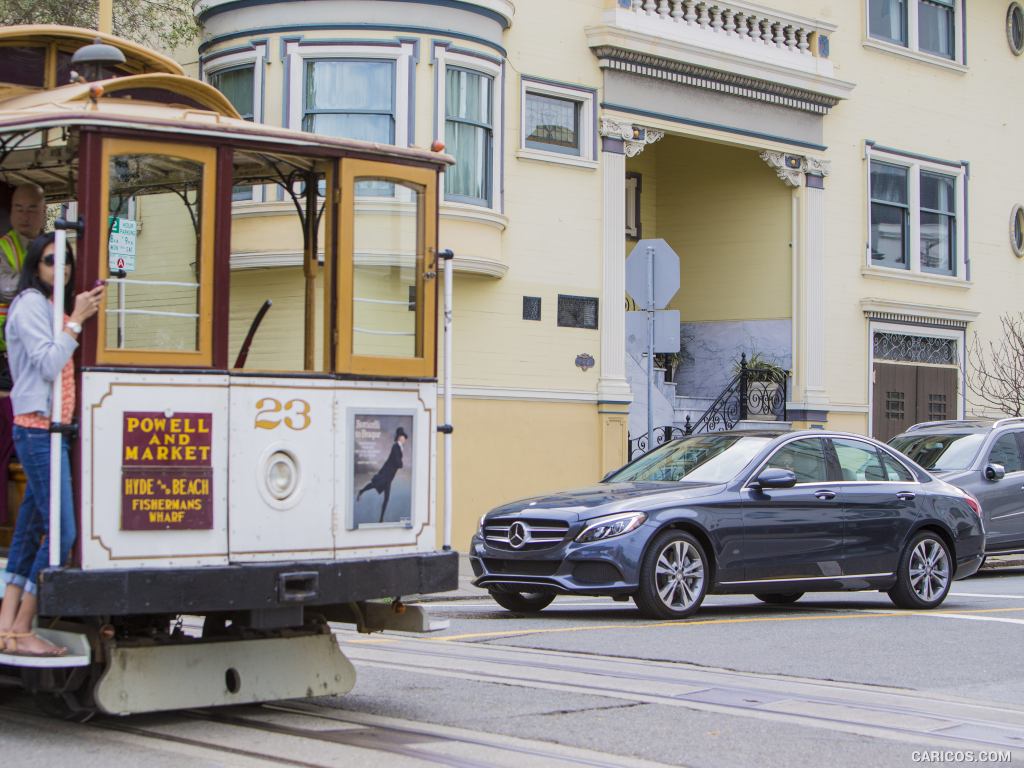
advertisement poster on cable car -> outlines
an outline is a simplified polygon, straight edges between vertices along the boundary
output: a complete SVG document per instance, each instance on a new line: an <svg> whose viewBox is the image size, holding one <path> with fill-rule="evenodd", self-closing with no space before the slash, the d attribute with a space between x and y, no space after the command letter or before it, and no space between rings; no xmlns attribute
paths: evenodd
<svg viewBox="0 0 1024 768"><path fill-rule="evenodd" d="M124 412L123 417L122 495L121 530L210 530L213 526L212 413Z"/></svg>
<svg viewBox="0 0 1024 768"><path fill-rule="evenodd" d="M355 412L351 417L351 460L353 496L351 526L357 528L368 525L395 524L411 526L412 510L414 417L410 414Z"/></svg>

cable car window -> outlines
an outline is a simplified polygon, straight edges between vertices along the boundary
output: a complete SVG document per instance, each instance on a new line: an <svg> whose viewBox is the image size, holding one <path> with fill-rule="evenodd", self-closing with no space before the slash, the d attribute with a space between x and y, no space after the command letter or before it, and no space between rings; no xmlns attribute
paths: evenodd
<svg viewBox="0 0 1024 768"><path fill-rule="evenodd" d="M339 371L373 375L434 376L435 312L437 286L436 241L436 173L415 167L353 159L342 162L338 292L339 329L337 366Z"/></svg>
<svg viewBox="0 0 1024 768"><path fill-rule="evenodd" d="M124 352L126 362L179 364L186 361L167 357L162 353L209 354L210 344L209 284L212 267L212 239L206 234L212 226L214 168L212 150L182 147L180 152L144 142L110 141L105 149L104 192L107 204L100 243L108 280L99 356L111 359Z"/></svg>
<svg viewBox="0 0 1024 768"><path fill-rule="evenodd" d="M398 357L416 357L421 342L417 337L417 313L408 310L420 292L416 279L422 270L419 258L423 192L421 187L400 183L393 183L394 195L388 199L377 196L383 180L363 178L357 179L354 230L355 245L354 262L352 345L355 355Z"/></svg>
<svg viewBox="0 0 1024 768"><path fill-rule="evenodd" d="M31 87L43 87L45 83L46 59L46 48L39 46L0 46L0 82Z"/></svg>

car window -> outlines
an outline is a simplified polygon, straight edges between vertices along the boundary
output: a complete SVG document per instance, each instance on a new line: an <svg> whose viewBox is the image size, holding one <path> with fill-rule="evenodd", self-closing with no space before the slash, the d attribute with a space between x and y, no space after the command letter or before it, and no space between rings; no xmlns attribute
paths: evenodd
<svg viewBox="0 0 1024 768"><path fill-rule="evenodd" d="M829 479L825 457L823 440L819 438L796 440L786 444L773 454L768 461L766 467L792 470L796 475L798 483L812 483L825 482Z"/></svg>
<svg viewBox="0 0 1024 768"><path fill-rule="evenodd" d="M882 458L887 480L895 482L916 482L917 480L912 474L904 465L889 454L884 451L880 451Z"/></svg>
<svg viewBox="0 0 1024 768"><path fill-rule="evenodd" d="M1022 463L1016 435L1011 432L1006 432L998 437L994 443L990 452L988 460L991 463L997 463L1002 465L1007 473L1023 471Z"/></svg>
<svg viewBox="0 0 1024 768"><path fill-rule="evenodd" d="M889 441L889 445L907 456L926 469L938 472L960 470L970 467L984 442L985 433L959 433L923 434L910 432L896 437Z"/></svg>
<svg viewBox="0 0 1024 768"><path fill-rule="evenodd" d="M651 452L607 478L606 482L633 482L648 481L724 483L732 479L770 442L771 438L759 436L720 435L710 434L687 437L670 442Z"/></svg>
<svg viewBox="0 0 1024 768"><path fill-rule="evenodd" d="M849 439L833 438L832 442L838 459L843 481L861 481L876 482L888 480L887 474L883 468L878 452L873 445L865 442Z"/></svg>

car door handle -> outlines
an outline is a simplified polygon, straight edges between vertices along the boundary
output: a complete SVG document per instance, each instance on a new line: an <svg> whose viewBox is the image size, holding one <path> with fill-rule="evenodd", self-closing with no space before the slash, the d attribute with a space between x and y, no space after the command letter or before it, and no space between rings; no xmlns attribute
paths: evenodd
<svg viewBox="0 0 1024 768"><path fill-rule="evenodd" d="M904 501L910 501L916 498L916 493L911 491L903 491L896 494L897 498Z"/></svg>
<svg viewBox="0 0 1024 768"><path fill-rule="evenodd" d="M814 495L820 500L830 500L835 498L836 494L835 492L828 490L817 490Z"/></svg>

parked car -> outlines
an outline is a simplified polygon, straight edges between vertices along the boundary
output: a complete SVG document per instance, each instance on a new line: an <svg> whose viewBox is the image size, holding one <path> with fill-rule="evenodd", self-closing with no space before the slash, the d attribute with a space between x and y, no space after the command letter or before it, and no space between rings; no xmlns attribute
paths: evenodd
<svg viewBox="0 0 1024 768"><path fill-rule="evenodd" d="M807 591L884 590L899 608L933 609L943 602L953 580L974 574L982 561L984 538L980 506L969 494L940 480L882 443L857 435L824 431L782 432L765 430L723 432L685 437L666 444L614 472L596 486L512 502L483 515L470 554L476 585L488 590L496 602L512 611L541 611L559 594L602 595L634 600L643 615L654 618L683 618L696 612L707 593L746 593L770 604L792 603Z"/></svg>
<svg viewBox="0 0 1024 768"><path fill-rule="evenodd" d="M938 477L969 492L981 502L986 532L986 554L990 556L1024 552L1024 418L1007 418L998 420L969 420L926 422L912 426L905 432L892 438L889 444Z"/></svg>

